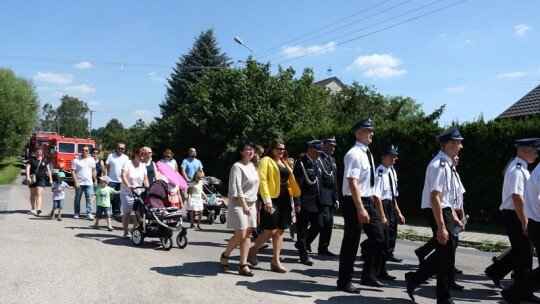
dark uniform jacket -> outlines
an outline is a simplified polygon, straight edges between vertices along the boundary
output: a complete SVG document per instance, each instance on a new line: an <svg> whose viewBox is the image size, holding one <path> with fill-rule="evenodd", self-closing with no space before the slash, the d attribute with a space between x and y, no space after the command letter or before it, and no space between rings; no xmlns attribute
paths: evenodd
<svg viewBox="0 0 540 304"><path fill-rule="evenodd" d="M320 164L318 160L313 161L304 153L296 162L294 168L293 173L298 184L301 190L301 196L294 198L294 204L301 207L301 212L320 212L321 198L321 189L320 185L321 181L321 169L319 168Z"/></svg>
<svg viewBox="0 0 540 304"><path fill-rule="evenodd" d="M329 206L333 206L338 199L338 187L337 170L337 166L335 158L331 156L321 152L320 157L320 162L322 165L323 169L321 173L322 177L321 186L321 201L323 205Z"/></svg>

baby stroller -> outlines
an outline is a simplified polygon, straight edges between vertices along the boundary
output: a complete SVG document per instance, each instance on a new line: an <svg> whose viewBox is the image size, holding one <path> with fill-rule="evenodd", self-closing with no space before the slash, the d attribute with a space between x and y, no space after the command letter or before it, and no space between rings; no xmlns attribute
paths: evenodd
<svg viewBox="0 0 540 304"><path fill-rule="evenodd" d="M148 189L144 187L138 187L132 190L135 199L134 208L138 225L137 229L132 232L132 241L135 245L140 246L146 237L155 238L159 238L162 244L163 249L169 251L173 245L172 241L173 233L179 231L176 240L178 247L182 249L186 247L188 243L187 234L187 229L182 226L182 213L176 207L169 207L167 184L161 180L157 180L152 183ZM148 190L140 194L140 189Z"/></svg>
<svg viewBox="0 0 540 304"><path fill-rule="evenodd" d="M207 202L203 203L203 215L207 216L207 220L209 224L213 224L217 217L219 216L220 221L222 224L226 223L227 213L227 206L225 201L220 193L216 190L222 186L222 181L213 176L209 176L204 178L203 183L203 190L208 197L209 198Z"/></svg>

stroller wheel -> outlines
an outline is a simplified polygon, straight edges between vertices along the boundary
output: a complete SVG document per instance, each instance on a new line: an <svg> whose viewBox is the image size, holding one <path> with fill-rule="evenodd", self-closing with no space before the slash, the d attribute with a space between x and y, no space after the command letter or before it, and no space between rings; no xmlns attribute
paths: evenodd
<svg viewBox="0 0 540 304"><path fill-rule="evenodd" d="M177 244L180 249L184 249L187 245L188 244L188 240L186 235L178 234L177 238L176 239Z"/></svg>
<svg viewBox="0 0 540 304"><path fill-rule="evenodd" d="M211 213L213 212L209 213L207 219L209 225L210 223L210 225L214 223L216 217L215 213Z"/></svg>
<svg viewBox="0 0 540 304"><path fill-rule="evenodd" d="M140 230L141 229L137 229L133 231L132 237L132 241L136 246L140 246L142 243L144 239L144 235L143 234Z"/></svg>
<svg viewBox="0 0 540 304"><path fill-rule="evenodd" d="M165 237L161 239L163 249L167 251L171 249L173 245L171 237Z"/></svg>
<svg viewBox="0 0 540 304"><path fill-rule="evenodd" d="M226 215L224 214L220 214L220 221L222 224L226 223Z"/></svg>

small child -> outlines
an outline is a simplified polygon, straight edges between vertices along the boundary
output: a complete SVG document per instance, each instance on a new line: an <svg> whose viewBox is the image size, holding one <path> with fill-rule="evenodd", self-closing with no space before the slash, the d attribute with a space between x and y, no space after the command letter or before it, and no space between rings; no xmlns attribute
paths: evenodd
<svg viewBox="0 0 540 304"><path fill-rule="evenodd" d="M99 176L100 181L100 185L92 198L93 201L97 198L96 208L96 212L94 228L99 228L99 221L104 215L106 216L107 226L108 231L113 231L113 228L111 224L111 216L112 218L111 209L111 196L114 194L119 194L121 191L117 191L107 185L112 181L108 176Z"/></svg>
<svg viewBox="0 0 540 304"><path fill-rule="evenodd" d="M180 194L180 190L179 187L168 183L168 197L170 205L170 207L174 207L180 209L184 208L183 207L183 203L182 198Z"/></svg>
<svg viewBox="0 0 540 304"><path fill-rule="evenodd" d="M65 193L65 188L74 189L62 180L65 178L65 172L60 171L57 176L57 181L53 182L51 189L53 194L53 207L50 213L51 219L54 220L55 218L55 210L59 209L58 210L58 221L62 221L61 214L62 216L62 210L64 205Z"/></svg>
<svg viewBox="0 0 540 304"><path fill-rule="evenodd" d="M198 219L197 230L203 230L200 226L202 218L203 208L203 199L207 202L208 198L203 190L203 183L202 179L203 175L202 171L199 170L194 174L191 185L188 189L187 194L187 205L186 210L191 212L190 216L191 228L194 228L194 221L195 213L199 214L198 215Z"/></svg>

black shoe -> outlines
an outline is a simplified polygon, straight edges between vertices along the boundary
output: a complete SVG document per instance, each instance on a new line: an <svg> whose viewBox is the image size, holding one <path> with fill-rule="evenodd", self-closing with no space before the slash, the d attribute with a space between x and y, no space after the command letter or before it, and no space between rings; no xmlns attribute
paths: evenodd
<svg viewBox="0 0 540 304"><path fill-rule="evenodd" d="M349 283L343 286L338 285L337 288L337 290L343 291L349 293L358 294L360 293L360 289L353 286L352 283Z"/></svg>
<svg viewBox="0 0 540 304"><path fill-rule="evenodd" d="M505 303L510 304L519 304L521 302L520 300L512 299L508 293L508 291L507 289L503 289L500 293L502 297L505 302Z"/></svg>
<svg viewBox="0 0 540 304"><path fill-rule="evenodd" d="M497 256L493 256L492 259L491 257L492 263L496 263L498 261Z"/></svg>
<svg viewBox="0 0 540 304"><path fill-rule="evenodd" d="M534 303L540 303L540 298L534 295L535 294L531 294L529 295L524 297L523 300L527 302Z"/></svg>
<svg viewBox="0 0 540 304"><path fill-rule="evenodd" d="M362 279L360 285L368 286L373 287L381 288L384 287L388 287L388 285L384 283L382 283L376 280L372 279Z"/></svg>
<svg viewBox="0 0 540 304"><path fill-rule="evenodd" d="M491 273L490 272L488 267L485 271L486 276L492 280L495 286L497 286L499 288L504 289L504 286L500 283L500 279L495 278L495 276Z"/></svg>
<svg viewBox="0 0 540 304"><path fill-rule="evenodd" d="M383 274L381 274L376 276L376 278L381 280L392 281L396 279L396 277L394 276L392 276L387 273Z"/></svg>
<svg viewBox="0 0 540 304"><path fill-rule="evenodd" d="M409 296L412 301L415 301L414 294L413 294L416 287L414 284L412 276L413 276L413 272L407 272L406 274L405 272L406 289Z"/></svg>
<svg viewBox="0 0 540 304"><path fill-rule="evenodd" d="M457 274L463 274L463 271L462 270L455 267L454 268L454 273Z"/></svg>
<svg viewBox="0 0 540 304"><path fill-rule="evenodd" d="M453 290L460 291L458 290L463 290L465 287L454 282L451 286L451 289Z"/></svg>
<svg viewBox="0 0 540 304"><path fill-rule="evenodd" d="M393 255L392 255L386 260L388 261L396 263L400 263L404 260L402 259L397 258Z"/></svg>
<svg viewBox="0 0 540 304"><path fill-rule="evenodd" d="M332 257L336 256L337 255L331 252L327 249L323 250L319 250L318 254L321 255Z"/></svg>
<svg viewBox="0 0 540 304"><path fill-rule="evenodd" d="M414 252L418 258L418 259L420 263L424 261L425 257L426 256L424 256L419 253L419 249L418 248L414 250Z"/></svg>
<svg viewBox="0 0 540 304"><path fill-rule="evenodd" d="M300 259L300 263L308 266L312 266L314 264L312 260L308 257L306 258L302 258Z"/></svg>

